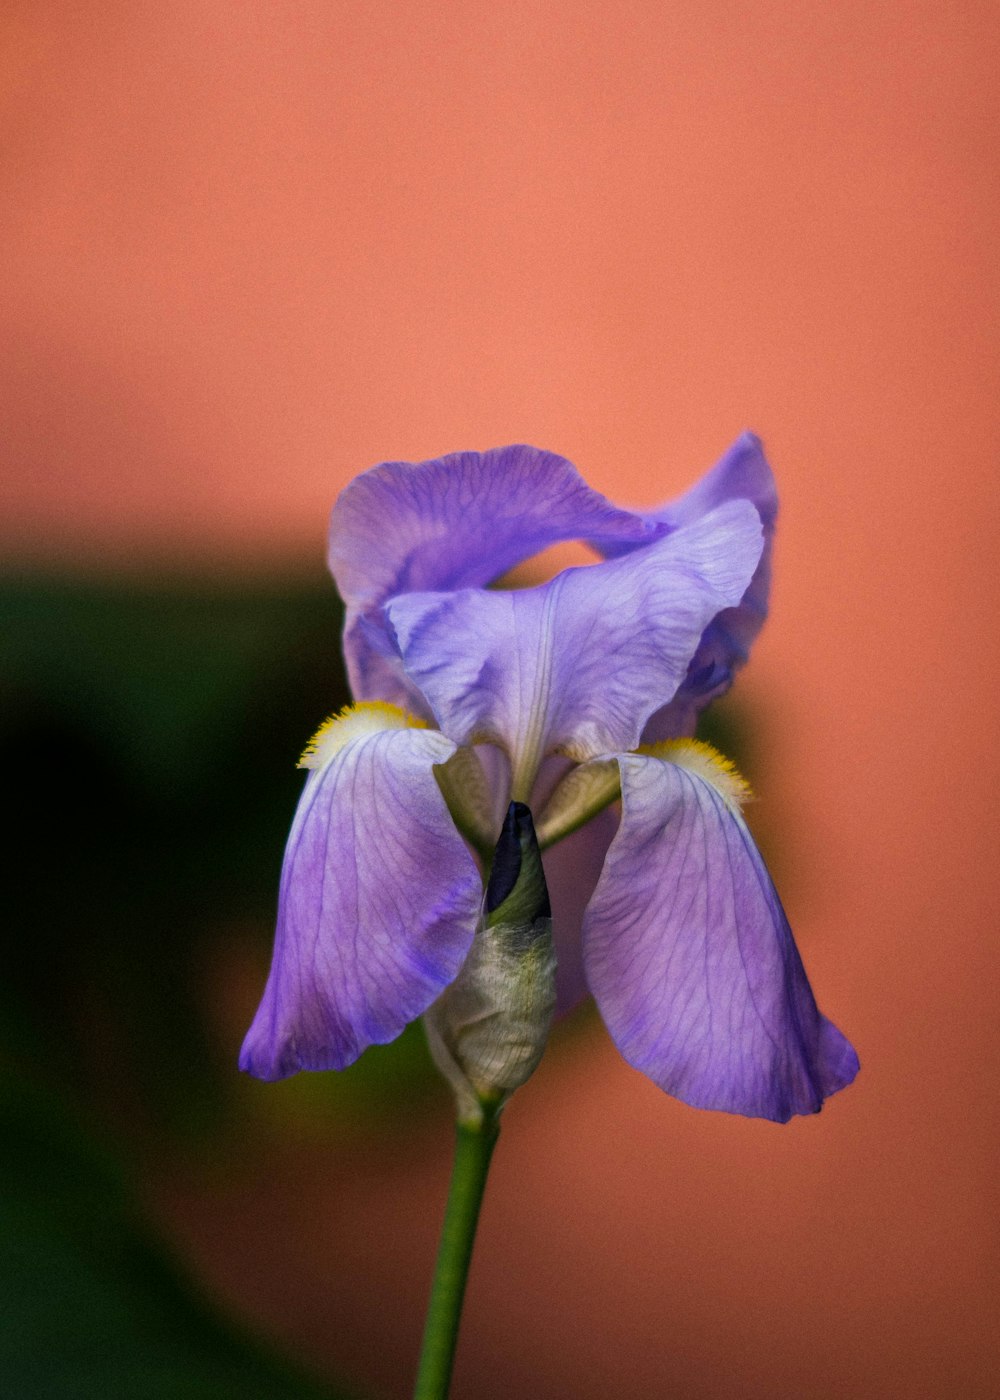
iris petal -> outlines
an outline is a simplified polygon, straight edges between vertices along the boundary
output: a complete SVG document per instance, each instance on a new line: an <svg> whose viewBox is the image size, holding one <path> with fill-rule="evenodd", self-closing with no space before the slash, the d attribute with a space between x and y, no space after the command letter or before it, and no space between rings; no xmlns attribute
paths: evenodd
<svg viewBox="0 0 1000 1400"><path fill-rule="evenodd" d="M290 835L283 866L274 956L265 994L243 1045L240 1067L263 1079L278 1079L301 1069L345 1068L371 1044L389 1042L427 1008L458 971L471 945L482 895L481 881L473 859L451 821L432 768L448 759L455 747L440 734L424 730L392 730L352 740L307 781Z"/></svg>
<svg viewBox="0 0 1000 1400"><path fill-rule="evenodd" d="M353 480L334 505L330 526L329 565L346 606L345 651L353 693L359 699L379 697L408 705L414 701L387 638L380 604L400 592L454 589L488 584L522 560L561 540L589 538L599 546L648 541L661 532L655 524L616 507L587 486L571 463L557 455L522 444L479 453L466 451L423 463L385 462Z"/></svg>
<svg viewBox="0 0 1000 1400"><path fill-rule="evenodd" d="M677 528L690 523L729 500L746 498L754 504L766 529L773 527L778 509L776 486L759 438L748 432L741 435L727 450L720 460L692 487L680 497L649 513L647 518Z"/></svg>
<svg viewBox="0 0 1000 1400"><path fill-rule="evenodd" d="M408 674L429 703L442 730L457 743L488 741L502 746L512 758L514 798L524 801L543 755L557 751L579 760L634 747L650 714L674 695L709 620L740 600L756 568L762 546L759 516L750 502L734 500L643 550L604 564L566 570L542 587L513 592L410 593L389 601L386 608Z"/></svg>
<svg viewBox="0 0 1000 1400"><path fill-rule="evenodd" d="M681 497L646 515L647 520L675 530L689 524L728 500L749 499L760 514L764 535L764 549L753 577L739 605L723 610L709 623L689 667L688 673L672 701L650 719L643 737L651 741L693 734L700 710L729 689L736 671L744 664L767 615L771 568L771 550L778 505L775 483L760 440L751 433L744 433L709 472ZM596 545L608 557L615 557L636 547L628 543Z"/></svg>
<svg viewBox="0 0 1000 1400"><path fill-rule="evenodd" d="M819 1111L825 1098L851 1082L858 1068L857 1055L839 1031L819 1013L778 897L744 822L707 781L682 768L645 756L621 755L623 816L583 924L584 956L588 980L611 1035L624 1057L670 1094L690 1104L785 1122L793 1115Z"/></svg>

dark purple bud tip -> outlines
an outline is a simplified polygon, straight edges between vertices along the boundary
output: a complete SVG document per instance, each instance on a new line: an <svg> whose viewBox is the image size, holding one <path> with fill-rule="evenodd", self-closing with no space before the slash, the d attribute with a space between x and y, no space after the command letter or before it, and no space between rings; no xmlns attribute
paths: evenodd
<svg viewBox="0 0 1000 1400"><path fill-rule="evenodd" d="M551 913L532 816L529 808L521 802L510 802L495 851L486 893L486 916L493 916L504 907L499 917L504 922L531 923L540 918L549 918Z"/></svg>

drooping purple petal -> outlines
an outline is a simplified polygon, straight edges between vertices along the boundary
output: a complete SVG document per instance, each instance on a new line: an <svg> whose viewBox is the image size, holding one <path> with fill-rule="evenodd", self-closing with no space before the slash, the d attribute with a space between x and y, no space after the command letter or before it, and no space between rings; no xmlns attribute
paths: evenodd
<svg viewBox="0 0 1000 1400"><path fill-rule="evenodd" d="M643 737L647 742L693 734L699 711L729 689L736 671L746 662L752 644L766 619L771 573L771 550L778 505L775 483L758 437L745 432L713 467L683 496L646 515L646 519L675 530L689 524L728 500L749 499L759 512L764 532L764 549L754 576L738 606L725 609L710 622L691 661L687 675L670 704L651 717ZM635 547L627 543L597 546L607 557L615 557Z"/></svg>
<svg viewBox="0 0 1000 1400"><path fill-rule="evenodd" d="M475 863L449 816L431 769L454 753L454 746L437 732L410 729L387 731L350 741L328 764L311 775L302 796L285 853L273 963L263 999L242 1047L240 1067L263 1079L278 1079L301 1069L345 1068L371 1044L391 1041L432 1002L457 973L471 945L483 893Z"/></svg>
<svg viewBox="0 0 1000 1400"><path fill-rule="evenodd" d="M858 1067L856 1054L841 1033L819 1013L776 892L745 824L708 782L685 769L644 755L621 755L623 816L584 922L584 956L588 980L611 1035L624 1057L669 1093L689 1104L785 1122L793 1115L818 1111L824 1099L852 1081Z"/></svg>
<svg viewBox="0 0 1000 1400"><path fill-rule="evenodd" d="M343 492L334 506L330 524L329 564L346 607L345 650L352 689L357 699L381 698L408 705L413 696L399 672L397 659L388 647L380 604L399 593L482 586L495 580L513 566L557 541L586 538L600 545L645 542L661 532L655 524L616 507L587 486L571 463L559 456L522 444L479 453L466 451L423 463L386 462L357 477Z"/></svg>
<svg viewBox="0 0 1000 1400"><path fill-rule="evenodd" d="M414 593L395 598L386 607L407 672L430 705L442 730L458 744L480 740L497 743L511 755L515 798L529 800L518 785L531 780L543 755L558 750L578 760L634 747L650 714L674 695L707 624L718 612L740 600L755 570L762 546L760 520L751 503L735 500L646 548L605 564L566 570L544 586L513 592Z"/></svg>

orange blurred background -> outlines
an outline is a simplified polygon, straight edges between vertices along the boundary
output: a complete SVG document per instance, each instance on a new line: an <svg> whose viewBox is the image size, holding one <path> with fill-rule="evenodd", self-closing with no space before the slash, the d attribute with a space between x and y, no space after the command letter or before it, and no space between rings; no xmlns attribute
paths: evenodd
<svg viewBox="0 0 1000 1400"><path fill-rule="evenodd" d="M458 1397L982 1397L995 1393L998 902L996 828L998 314L997 11L991 0L944 3L546 3L185 3L88 5L8 4L0 21L3 54L4 549L18 568L121 576L273 568L322 555L328 506L349 477L376 462L525 440L570 456L591 484L625 504L652 504L684 489L747 426L764 436L782 496L771 619L738 688L755 720L755 827L780 852L779 883L821 1006L858 1045L863 1074L820 1115L782 1127L687 1110L625 1066L597 1029L553 1053L508 1112L478 1242L455 1390ZM446 1176L449 1132L444 1108L389 1156L373 1140L276 1145L248 1124L240 1162L162 1171L149 1200L208 1290L309 1362L393 1396L407 1394ZM256 985L236 993L233 1035L254 1006Z"/></svg>

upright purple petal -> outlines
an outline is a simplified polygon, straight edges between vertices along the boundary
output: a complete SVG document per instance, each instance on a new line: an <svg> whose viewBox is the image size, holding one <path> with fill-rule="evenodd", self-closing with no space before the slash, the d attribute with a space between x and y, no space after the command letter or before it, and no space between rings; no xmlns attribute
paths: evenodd
<svg viewBox="0 0 1000 1400"><path fill-rule="evenodd" d="M483 585L499 577L517 563L560 539L591 538L601 542L640 542L651 537L650 527L634 514L615 507L585 483L573 465L563 457L523 444L483 452L461 452L423 463L389 462L361 474L342 492L332 511L329 548L330 569L346 602L363 610L401 592L444 590Z"/></svg>
<svg viewBox="0 0 1000 1400"><path fill-rule="evenodd" d="M680 497L649 513L648 518L675 528L688 524L729 500L748 499L755 505L766 529L774 526L778 505L776 486L759 437L746 431L733 443L718 462L692 487Z"/></svg>
<svg viewBox="0 0 1000 1400"><path fill-rule="evenodd" d="M578 760L634 747L650 714L674 695L710 618L739 600L755 570L762 546L759 515L747 501L727 504L647 548L608 563L567 570L541 587L513 592L463 590L453 594L407 594L390 601L386 608L408 674L427 700L442 730L458 744L481 740L500 744L512 757L514 798L529 800L521 788L534 777L542 757L556 750Z"/></svg>
<svg viewBox="0 0 1000 1400"><path fill-rule="evenodd" d="M588 980L611 1035L624 1057L669 1093L689 1104L784 1122L794 1115L819 1111L824 1099L852 1081L859 1065L853 1049L836 1028L819 1013L776 891L742 818L706 780L683 768L643 755L621 755L623 816L584 922L584 957Z"/></svg>
<svg viewBox="0 0 1000 1400"><path fill-rule="evenodd" d="M345 649L352 688L356 698L381 698L408 704L413 698L387 640L380 604L398 593L482 586L496 579L520 561L561 540L588 538L600 545L643 542L656 536L658 527L616 507L587 486L571 463L558 455L517 444L483 453L465 452L422 463L386 462L357 477L343 492L334 506L330 524L329 565L346 606Z"/></svg>
<svg viewBox="0 0 1000 1400"><path fill-rule="evenodd" d="M748 658L750 649L766 618L771 574L771 550L778 505L775 483L758 437L745 432L710 471L681 497L646 515L646 519L672 529L683 528L729 500L748 499L759 512L764 534L764 549L753 577L739 605L723 610L710 622L691 661L687 675L671 703L652 717L643 736L647 742L693 733L699 711L729 689L736 672ZM632 550L633 544L597 545L610 558Z"/></svg>
<svg viewBox="0 0 1000 1400"><path fill-rule="evenodd" d="M750 649L766 618L770 586L772 544L778 505L776 487L759 439L747 432L734 444L716 466L680 499L652 515L655 520L678 527L725 499L747 498L758 508L764 532L764 549L756 572L739 606L722 611L709 625L690 665L688 674L671 704L651 718L644 737L648 742L694 733L699 711L728 690L738 669L747 661Z"/></svg>
<svg viewBox="0 0 1000 1400"><path fill-rule="evenodd" d="M392 1041L453 980L471 945L482 895L479 873L445 806L431 767L452 755L455 747L437 732L409 729L388 731L349 741L326 766L311 774L301 799L285 852L273 962L263 999L245 1040L239 1065L261 1079L278 1079L301 1069L344 1069L371 1044Z"/></svg>

